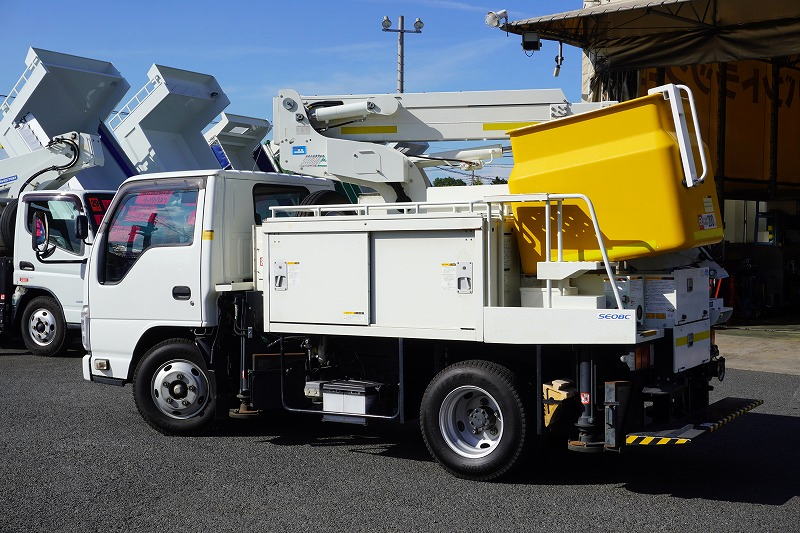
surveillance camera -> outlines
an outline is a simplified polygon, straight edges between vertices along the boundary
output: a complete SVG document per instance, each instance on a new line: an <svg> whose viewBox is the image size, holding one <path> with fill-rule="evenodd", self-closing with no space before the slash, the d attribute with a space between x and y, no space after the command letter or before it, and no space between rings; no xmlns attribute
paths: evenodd
<svg viewBox="0 0 800 533"><path fill-rule="evenodd" d="M526 32L522 34L522 46L523 50L528 51L536 51L540 50L542 45L539 37L537 33L530 32Z"/></svg>

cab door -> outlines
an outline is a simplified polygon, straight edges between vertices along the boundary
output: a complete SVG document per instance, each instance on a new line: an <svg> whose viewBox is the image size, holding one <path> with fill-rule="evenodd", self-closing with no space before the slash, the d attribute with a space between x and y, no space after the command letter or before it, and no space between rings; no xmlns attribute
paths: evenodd
<svg viewBox="0 0 800 533"><path fill-rule="evenodd" d="M114 368L114 359L129 360L133 348L143 332L154 326L199 326L201 321L201 283L202 207L205 197L205 180L201 178L136 181L124 186L118 193L104 222L92 256L88 287L92 354L110 358Z"/></svg>
<svg viewBox="0 0 800 533"><path fill-rule="evenodd" d="M82 201L77 195L54 192L24 195L18 208L14 252L15 283L25 288L44 288L57 299L63 310L66 323L79 323L83 294L82 286L87 250L86 242L76 236L76 218L84 212ZM31 230L34 216L39 212L47 219L50 231L50 244L54 246L54 252L42 261L37 257L31 246Z"/></svg>

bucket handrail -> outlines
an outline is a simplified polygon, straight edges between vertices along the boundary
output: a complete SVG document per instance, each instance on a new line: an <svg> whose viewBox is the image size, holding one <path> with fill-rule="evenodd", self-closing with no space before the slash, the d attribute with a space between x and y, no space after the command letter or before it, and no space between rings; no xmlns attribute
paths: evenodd
<svg viewBox="0 0 800 533"><path fill-rule="evenodd" d="M708 166L698 119L698 115L692 91L687 85L666 84L648 90L648 95L659 93L670 103L684 174L686 187L693 187L703 182L708 173ZM685 92L689 104L702 171L698 177L694 155L692 150L690 133L686 118L681 95L681 91Z"/></svg>

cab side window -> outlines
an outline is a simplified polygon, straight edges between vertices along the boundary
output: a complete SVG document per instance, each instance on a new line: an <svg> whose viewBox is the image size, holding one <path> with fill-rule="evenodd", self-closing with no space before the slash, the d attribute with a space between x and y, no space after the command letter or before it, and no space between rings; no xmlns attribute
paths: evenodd
<svg viewBox="0 0 800 533"><path fill-rule="evenodd" d="M60 249L73 254L82 254L84 245L82 240L76 237L76 217L82 213L81 203L76 199L71 197L33 199L27 203L27 231L32 233L34 216L38 212L44 213L48 221L50 232L50 242Z"/></svg>
<svg viewBox="0 0 800 533"><path fill-rule="evenodd" d="M141 255L149 248L175 246L190 246L193 242L197 207L198 189L173 189L169 190L146 190L129 192L121 199L110 222L104 246L103 282L113 284L122 280Z"/></svg>
<svg viewBox="0 0 800 533"><path fill-rule="evenodd" d="M255 223L258 224L272 216L270 206L294 206L299 205L303 198L309 194L309 190L304 187L266 184L255 184L253 190L253 196L255 216ZM291 216L287 214L279 212L277 216Z"/></svg>

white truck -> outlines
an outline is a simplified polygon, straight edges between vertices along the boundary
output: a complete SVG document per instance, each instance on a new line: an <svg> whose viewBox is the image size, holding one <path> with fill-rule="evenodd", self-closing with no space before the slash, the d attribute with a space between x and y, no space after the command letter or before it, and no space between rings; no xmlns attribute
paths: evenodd
<svg viewBox="0 0 800 533"><path fill-rule="evenodd" d="M150 425L165 434L189 434L204 430L219 417L256 415L276 410L317 414L327 421L363 424L378 420L401 422L417 418L431 455L455 476L489 480L511 471L539 439L559 435L571 450L585 452L618 451L633 445L684 445L760 402L729 398L708 406L709 381L724 374L724 363L713 344L712 324L724 320L725 308L710 299L706 287L717 272L696 251L642 258L654 278L645 296L635 263L614 256L631 249L631 240L622 247L604 225L615 226L607 209L579 190L512 193L504 186L428 189L424 167L431 164L475 164L502 154L502 146L481 147L442 154L425 154L423 141L509 138L505 130L561 117L565 119L512 132L512 143L535 138L537 147L572 124L615 116L617 107L569 105L558 91L518 91L305 97L285 89L274 100L276 158L282 168L318 176L313 178L220 170L156 174L131 178L119 190L102 225L88 265L82 321L85 380L120 385L132 382L137 409ZM684 144L691 131L674 86L667 86L644 103L665 113L658 123L667 130L637 136L637 142L653 143L678 170L666 177L676 198L696 198L713 212L715 199L698 196L714 184L689 165L702 142ZM301 201L326 185L325 178L347 181L379 190L386 203L341 204ZM550 166L567 173L570 160L595 160L613 142L606 138L604 147L580 154L567 142L566 166L545 156L529 166L523 150L515 153L515 174ZM531 208L546 231L526 241L524 207ZM532 274L525 271L532 244L541 255ZM585 249L572 250L576 224ZM44 253L49 245L45 235L33 245ZM670 308L669 316L659 317L656 307ZM619 127L608 136L629 134Z"/></svg>
<svg viewBox="0 0 800 533"><path fill-rule="evenodd" d="M0 333L7 335L19 332L28 350L37 355L56 355L68 346L70 332L79 330L85 268L94 235L115 191L125 178L140 172L206 168L218 163L202 134L202 129L230 103L213 76L156 65L150 68L146 85L111 115L112 111L130 86L111 63L31 47L26 58L26 69L0 105L0 141L8 157L0 161ZM35 219L40 214L49 226L52 245L47 254L36 254L29 246ZM242 141L241 131L257 135L263 131L263 121L238 116L240 128L223 139L230 146ZM53 135L69 128L90 132ZM246 127L249 120L262 129Z"/></svg>

